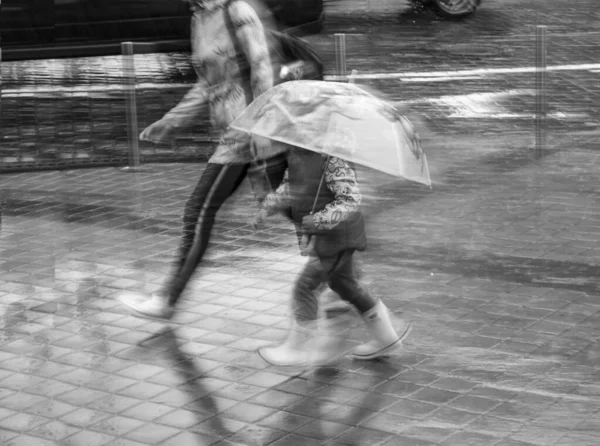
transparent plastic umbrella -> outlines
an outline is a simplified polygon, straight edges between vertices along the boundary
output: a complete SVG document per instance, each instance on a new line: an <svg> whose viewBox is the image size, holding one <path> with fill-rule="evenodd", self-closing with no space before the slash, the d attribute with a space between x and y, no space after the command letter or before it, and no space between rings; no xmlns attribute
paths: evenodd
<svg viewBox="0 0 600 446"><path fill-rule="evenodd" d="M231 125L235 129L327 155L341 158L391 175L431 186L431 181L427 161L418 136L409 120L398 112L392 105L355 84L345 83L301 80L283 83L271 89L259 97L244 110Z"/></svg>

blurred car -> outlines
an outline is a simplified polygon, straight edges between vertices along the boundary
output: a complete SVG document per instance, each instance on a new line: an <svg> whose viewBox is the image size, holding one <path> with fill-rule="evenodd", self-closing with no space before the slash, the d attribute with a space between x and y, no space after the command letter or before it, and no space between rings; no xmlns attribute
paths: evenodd
<svg viewBox="0 0 600 446"><path fill-rule="evenodd" d="M469 16L475 13L476 9L480 6L482 0L412 0L413 3L423 7L429 7L434 9L438 13L446 18L455 19L461 19Z"/></svg>
<svg viewBox="0 0 600 446"><path fill-rule="evenodd" d="M168 40L189 38L189 6L180 1L168 0L81 0L2 0L0 19L0 33L4 59L50 57L92 55L112 47L118 50L118 43L125 40ZM64 55L60 52L60 47L68 47Z"/></svg>
<svg viewBox="0 0 600 446"><path fill-rule="evenodd" d="M187 50L189 46L190 24L190 11L188 3L178 0L2 0L0 18L0 42L3 60L28 59L54 57L70 57L119 53L121 41L143 41L166 42L163 46L165 51ZM302 25L299 29L311 33L320 31L323 9L323 0L266 0L277 19L287 23L286 28ZM282 2L291 2L295 7L286 11ZM297 12L292 15L288 14L290 10Z"/></svg>

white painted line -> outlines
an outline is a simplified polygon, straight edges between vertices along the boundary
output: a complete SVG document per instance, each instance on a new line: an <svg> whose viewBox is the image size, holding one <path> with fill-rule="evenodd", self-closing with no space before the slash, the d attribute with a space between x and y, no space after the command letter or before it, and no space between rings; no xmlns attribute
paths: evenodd
<svg viewBox="0 0 600 446"><path fill-rule="evenodd" d="M398 79L404 82L439 82L457 80L476 79L486 76L501 74L510 74L533 73L537 71L537 67L505 67L497 68L446 71L404 72L362 74L356 74L345 77L330 75L324 79L332 81L339 80L347 81L349 79L357 80ZM3 97L11 97L22 96L29 97L40 94L70 93L76 96L84 96L88 93L97 92L108 92L123 89L123 84L117 84L74 86L69 87L59 86L53 87L49 86L43 87L25 86L27 87L1 89L0 92ZM572 64L570 65L557 65L547 67L547 71L588 71L600 74L600 64ZM152 90L190 88L194 84L170 83L139 83L137 89Z"/></svg>
<svg viewBox="0 0 600 446"><path fill-rule="evenodd" d="M492 113L463 112L459 113L454 113L447 116L450 118L467 118L472 119L476 118L485 119L535 119L536 115L533 113L529 114L523 113ZM546 114L549 119L563 120L588 118L589 114L579 113L571 113L558 112Z"/></svg>
<svg viewBox="0 0 600 446"><path fill-rule="evenodd" d="M106 84L104 85L82 85L65 87L61 86L52 87L52 86L41 87L29 86L21 88L9 88L0 90L1 97L29 97L40 96L46 94L64 93L73 96L85 97L92 93L110 93L113 91L120 91L124 89L123 84ZM142 90L161 90L168 89L191 88L193 83L186 84L180 83L139 83L136 88Z"/></svg>
<svg viewBox="0 0 600 446"><path fill-rule="evenodd" d="M450 113L445 115L449 118L456 119L534 119L536 114L515 112L511 111L510 103L502 104L503 100L510 101L509 97L528 96L533 97L537 92L533 89L514 89L512 90L482 92L458 95L447 95L436 97L424 97L403 101L393 102L399 105L420 104L426 103L433 104L449 109ZM46 94L55 94L59 92L71 97L98 97L107 96L108 93L122 90L122 85L95 85L91 86L59 87L55 88L50 87L34 88L27 90L3 90L2 97L42 97ZM547 115L551 119L564 120L589 118L589 114L583 113L567 113L558 111ZM161 89L190 88L192 84L157 84L143 83L137 86L141 89ZM434 78L426 78L435 81L439 80Z"/></svg>
<svg viewBox="0 0 600 446"><path fill-rule="evenodd" d="M346 77L340 76L326 76L326 80L344 80L350 78L359 80L362 79L366 80L373 79L400 79L420 77L425 78L430 78L443 77L454 78L464 76L486 76L498 74L511 74L534 73L539 69L533 65L529 67L515 67L487 68L464 70L438 71L424 72L403 72L362 74L350 75ZM600 64L597 63L593 64L581 64L559 65L547 66L546 71L583 71L600 70Z"/></svg>
<svg viewBox="0 0 600 446"><path fill-rule="evenodd" d="M424 77L404 78L398 79L402 82L428 82L426 83L435 82L443 82L463 80L477 80L482 79L482 76L457 76L455 77Z"/></svg>

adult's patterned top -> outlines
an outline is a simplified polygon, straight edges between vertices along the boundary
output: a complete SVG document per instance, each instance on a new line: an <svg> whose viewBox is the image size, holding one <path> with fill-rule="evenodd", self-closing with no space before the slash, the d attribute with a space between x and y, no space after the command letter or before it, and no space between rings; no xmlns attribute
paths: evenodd
<svg viewBox="0 0 600 446"><path fill-rule="evenodd" d="M271 41L265 34L265 28L255 9L243 0L195 0L190 2L193 14L191 26L192 61L197 73L197 81L195 85L177 105L162 118L176 127L184 127L193 124L200 114L208 110L212 124L221 134L221 139L213 155L209 161L222 164L247 163L256 158L264 159L285 151L287 147L262 138L257 138L229 128L229 124L243 111L250 102L273 86L275 69L272 63L269 47ZM240 51L250 67L249 78L239 61Z"/></svg>

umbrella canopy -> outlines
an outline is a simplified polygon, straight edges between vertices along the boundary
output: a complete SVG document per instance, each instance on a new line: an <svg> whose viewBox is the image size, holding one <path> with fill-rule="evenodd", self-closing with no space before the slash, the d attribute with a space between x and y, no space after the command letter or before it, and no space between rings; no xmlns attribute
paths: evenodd
<svg viewBox="0 0 600 446"><path fill-rule="evenodd" d="M417 134L409 121L390 104L354 84L332 82L300 80L283 83L271 89L259 97L244 110L231 125L235 129L313 151L337 157L387 173L431 186L431 182L425 154Z"/></svg>

